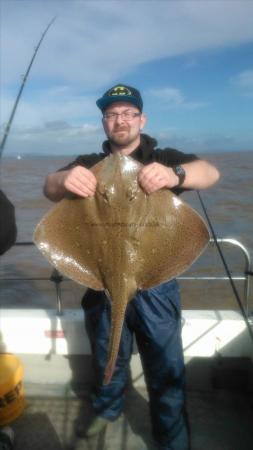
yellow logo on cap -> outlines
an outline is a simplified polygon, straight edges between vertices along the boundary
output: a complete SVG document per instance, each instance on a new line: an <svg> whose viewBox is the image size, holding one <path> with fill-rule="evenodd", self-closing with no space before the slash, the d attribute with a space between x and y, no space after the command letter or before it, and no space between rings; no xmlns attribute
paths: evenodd
<svg viewBox="0 0 253 450"><path fill-rule="evenodd" d="M132 93L129 89L124 86L119 86L121 85L114 87L109 93L110 96L117 96L132 95Z"/></svg>

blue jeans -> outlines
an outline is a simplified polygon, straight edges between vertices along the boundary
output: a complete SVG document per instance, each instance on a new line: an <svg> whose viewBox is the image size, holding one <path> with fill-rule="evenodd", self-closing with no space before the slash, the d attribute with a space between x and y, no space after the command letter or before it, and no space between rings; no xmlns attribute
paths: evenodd
<svg viewBox="0 0 253 450"><path fill-rule="evenodd" d="M121 342L115 371L111 382L107 385L102 385L107 356L108 345L110 330L110 302L104 293L88 290L83 300L83 306L85 310L86 326L92 349L97 377L96 387L93 399L93 405L96 413L110 420L115 420L122 411L124 399L124 392L128 377L128 368L133 346L133 333L135 333L137 343L143 367L150 403L150 410L153 435L160 448L164 450L189 450L189 435L185 412L185 397L184 393L185 381L185 373L181 337L181 313L179 292L177 282L173 280L150 289L137 292L135 298L129 303L123 328Z"/></svg>

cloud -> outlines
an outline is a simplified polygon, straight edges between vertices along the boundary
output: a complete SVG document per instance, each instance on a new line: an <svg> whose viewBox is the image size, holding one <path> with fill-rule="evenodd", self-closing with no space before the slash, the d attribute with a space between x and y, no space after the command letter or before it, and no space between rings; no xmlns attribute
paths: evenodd
<svg viewBox="0 0 253 450"><path fill-rule="evenodd" d="M199 155L203 153L209 153L227 151L238 151L242 150L248 151L252 151L252 139L245 137L242 139L236 134L229 134L215 132L211 133L202 132L198 134L198 136L194 137L189 134L184 133L178 130L164 129L156 134L157 139L161 148L169 145L170 147L179 149L187 153L193 152Z"/></svg>
<svg viewBox="0 0 253 450"><path fill-rule="evenodd" d="M24 154L31 153L49 155L53 156L65 154L73 155L77 155L81 153L90 153L100 151L101 143L104 139L104 134L101 126L92 125L87 123L75 126L63 121L51 121L42 126L38 126L14 127L7 141L5 152L9 155L14 154Z"/></svg>
<svg viewBox="0 0 253 450"><path fill-rule="evenodd" d="M162 58L191 53L200 50L218 48L253 41L253 3L222 0L215 2L207 0L203 2L197 1L120 1L37 1L16 1L2 2L2 79L5 84L16 82L30 60L33 49L46 25L54 15L58 15L56 21L49 31L39 52L32 70L34 79L54 79L62 83L73 84L80 83L85 91L107 85L113 80L121 78L141 64Z"/></svg>
<svg viewBox="0 0 253 450"><path fill-rule="evenodd" d="M88 94L83 95L82 92L78 92L73 88L64 86L50 88L44 87L39 87L32 93L29 92L23 96L16 113L14 123L19 126L28 124L33 125L43 125L43 123L56 121L70 121L74 124L76 121L80 121L80 117L85 117L86 119L97 120L98 118L98 111L95 102L95 97ZM7 122L14 102L12 93L7 92L2 96L1 105L1 118L3 122Z"/></svg>
<svg viewBox="0 0 253 450"><path fill-rule="evenodd" d="M232 84L233 85L237 87L244 95L253 96L253 69L251 69L243 71L235 76L230 80Z"/></svg>
<svg viewBox="0 0 253 450"><path fill-rule="evenodd" d="M169 105L181 105L185 102L184 97L182 93L179 89L175 88L162 88L164 89L160 89L150 90L149 93L160 100Z"/></svg>
<svg viewBox="0 0 253 450"><path fill-rule="evenodd" d="M40 127L15 127L10 135L5 149L8 156L18 154L23 155L31 153L39 155L44 155L57 156L65 154L74 157L80 154L87 154L101 151L101 144L105 138L102 126L91 125L87 123L75 126L65 122L50 122ZM160 148L169 147L176 148L187 153L193 152L199 154L208 152L229 151L252 150L252 138L246 136L241 138L236 134L219 133L214 131L213 133L201 132L195 137L181 129L167 127L155 132L156 139ZM154 134L152 129L147 131L152 135Z"/></svg>
<svg viewBox="0 0 253 450"><path fill-rule="evenodd" d="M177 88L168 87L160 89L152 89L147 93L160 101L160 106L164 106L168 108L181 108L191 110L206 106L207 104L206 102L198 101L187 101L182 91Z"/></svg>

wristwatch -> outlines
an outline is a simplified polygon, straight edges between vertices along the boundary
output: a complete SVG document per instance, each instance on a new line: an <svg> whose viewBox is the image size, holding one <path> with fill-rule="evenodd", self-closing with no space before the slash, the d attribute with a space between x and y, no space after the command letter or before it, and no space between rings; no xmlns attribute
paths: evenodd
<svg viewBox="0 0 253 450"><path fill-rule="evenodd" d="M181 165L177 165L172 167L173 172L178 176L179 181L177 186L181 186L183 183L185 179L186 175L185 171Z"/></svg>

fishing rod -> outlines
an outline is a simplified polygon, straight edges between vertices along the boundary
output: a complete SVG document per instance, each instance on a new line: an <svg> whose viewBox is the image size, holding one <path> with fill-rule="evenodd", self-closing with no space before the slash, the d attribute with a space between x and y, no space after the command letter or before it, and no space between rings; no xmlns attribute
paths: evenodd
<svg viewBox="0 0 253 450"><path fill-rule="evenodd" d="M0 146L0 159L2 155L5 145L16 111L17 107L23 91L25 85L30 71L37 54L40 47L49 29L52 25L55 20L56 20L56 15L50 22L47 26L42 35L36 47L32 57L25 74L22 81L19 91L17 96L12 110L8 121L4 131L2 140Z"/></svg>
<svg viewBox="0 0 253 450"><path fill-rule="evenodd" d="M210 219L206 208L203 200L198 190L196 190L200 203L207 221L215 244L221 259L224 267L232 288L235 297L247 328L251 339L253 343L253 331L251 327L251 325L249 321L239 294L233 279L229 268L224 255L221 249L221 247L218 241L214 228ZM249 275L253 275L253 271L250 271L245 274Z"/></svg>

